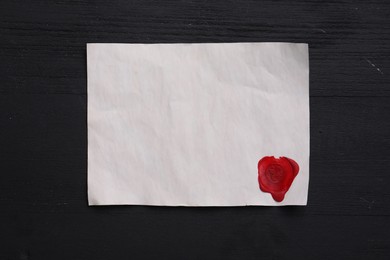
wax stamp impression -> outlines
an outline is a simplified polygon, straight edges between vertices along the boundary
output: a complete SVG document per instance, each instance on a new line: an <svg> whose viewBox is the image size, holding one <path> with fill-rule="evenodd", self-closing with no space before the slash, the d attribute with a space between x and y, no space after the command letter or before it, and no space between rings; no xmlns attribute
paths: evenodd
<svg viewBox="0 0 390 260"><path fill-rule="evenodd" d="M289 158L285 157L276 158L273 156L266 156L261 159L258 163L258 178L259 186L261 191L270 193L275 201L279 202L283 201L285 195L289 189L294 179L297 175L299 171L299 165L293 160Z"/></svg>

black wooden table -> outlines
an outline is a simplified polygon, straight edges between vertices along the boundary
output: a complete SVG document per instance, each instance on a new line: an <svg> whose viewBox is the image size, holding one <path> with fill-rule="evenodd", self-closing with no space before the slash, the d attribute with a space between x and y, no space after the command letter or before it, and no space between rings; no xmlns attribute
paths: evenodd
<svg viewBox="0 0 390 260"><path fill-rule="evenodd" d="M330 1L326 2L304 1L127 1L59 1L47 0L27 1L1 0L0 6L0 259L306 259L390 259L390 21L390 1ZM310 44L311 170L308 207L254 207L190 208L130 206L87 207L86 42L151 43L202 42L255 42L306 42Z"/></svg>

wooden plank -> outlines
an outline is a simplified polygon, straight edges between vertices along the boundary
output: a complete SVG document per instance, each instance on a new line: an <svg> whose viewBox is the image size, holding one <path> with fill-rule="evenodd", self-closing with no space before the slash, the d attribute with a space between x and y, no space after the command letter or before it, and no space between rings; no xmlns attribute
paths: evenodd
<svg viewBox="0 0 390 260"><path fill-rule="evenodd" d="M0 95L0 110L4 114L0 126L0 140L3 145L0 151L1 168L3 173L0 193L4 203L13 208L21 206L32 212L38 207L42 210L60 210L71 207L60 203L68 203L78 210L86 206L86 161L87 157L86 126L86 103L85 96L76 95L40 94L27 94L23 95ZM390 181L389 169L390 161L388 157L390 150L390 120L385 120L390 113L390 97L367 97L311 97L311 150L309 204L305 212L310 215L390 215L390 191L387 186ZM22 194L15 202L13 190L28 190L31 185L36 189L36 196L30 197L30 193ZM67 187L58 196L47 197L47 187L54 190L63 186Z"/></svg>

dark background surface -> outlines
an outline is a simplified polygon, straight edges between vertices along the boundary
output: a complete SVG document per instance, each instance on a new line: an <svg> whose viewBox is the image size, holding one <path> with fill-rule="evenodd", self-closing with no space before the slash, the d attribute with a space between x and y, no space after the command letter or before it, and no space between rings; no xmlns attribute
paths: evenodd
<svg viewBox="0 0 390 260"><path fill-rule="evenodd" d="M199 1L41 1L0 0L0 259L317 259L390 259L390 61L390 2L380 1ZM282 207L190 208L131 206L87 207L86 42L158 43L173 42L243 42L263 41L304 42L310 43L311 171L308 207Z"/></svg>

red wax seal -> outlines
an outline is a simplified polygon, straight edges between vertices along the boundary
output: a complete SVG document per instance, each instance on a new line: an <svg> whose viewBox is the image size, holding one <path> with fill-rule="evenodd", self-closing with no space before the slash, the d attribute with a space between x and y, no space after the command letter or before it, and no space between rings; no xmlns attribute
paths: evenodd
<svg viewBox="0 0 390 260"><path fill-rule="evenodd" d="M285 157L276 158L273 156L266 156L261 159L258 163L258 178L259 186L261 191L270 193L275 201L280 202L284 200L285 194L289 189L294 179L297 175L299 171L299 165L293 160L289 158Z"/></svg>

